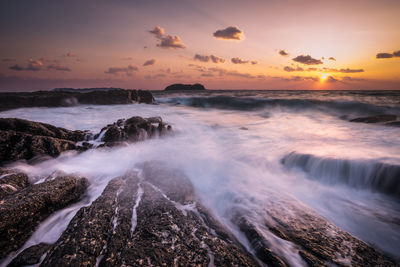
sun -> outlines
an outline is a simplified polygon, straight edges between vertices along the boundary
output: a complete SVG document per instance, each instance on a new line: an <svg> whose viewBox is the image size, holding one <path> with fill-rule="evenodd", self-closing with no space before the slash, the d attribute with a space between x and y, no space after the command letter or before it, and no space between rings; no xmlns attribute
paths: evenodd
<svg viewBox="0 0 400 267"><path fill-rule="evenodd" d="M320 79L321 83L324 83L326 79L327 79L329 75L327 74L321 74Z"/></svg>

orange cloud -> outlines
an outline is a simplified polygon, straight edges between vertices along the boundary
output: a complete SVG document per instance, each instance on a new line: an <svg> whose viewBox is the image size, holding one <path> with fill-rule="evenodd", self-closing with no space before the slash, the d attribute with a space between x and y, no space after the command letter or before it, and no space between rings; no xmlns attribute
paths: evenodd
<svg viewBox="0 0 400 267"><path fill-rule="evenodd" d="M241 40L243 37L243 31L238 28L235 26L231 26L221 30L217 30L217 31L213 33L213 36L218 39L235 40Z"/></svg>

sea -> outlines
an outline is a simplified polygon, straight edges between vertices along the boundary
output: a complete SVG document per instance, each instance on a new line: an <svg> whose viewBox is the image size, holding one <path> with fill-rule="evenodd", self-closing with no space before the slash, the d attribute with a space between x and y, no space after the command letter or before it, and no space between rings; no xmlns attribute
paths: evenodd
<svg viewBox="0 0 400 267"><path fill-rule="evenodd" d="M305 206L319 214L335 225L390 256L400 259L400 128L386 125L350 122L351 119L381 114L395 114L400 120L400 91L310 91L208 90L196 92L174 92L154 91L156 105L139 104L119 105L82 105L52 108L23 108L0 112L0 117L14 117L43 122L73 130L89 130L94 134L100 132L103 127L120 119L135 116L149 117L160 116L164 121L172 126L173 132L166 136L117 147L92 149L84 152L66 152L57 158L41 160L34 163L22 162L13 163L11 166L27 173L32 181L39 182L45 177L59 173L74 173L88 178L91 184L88 190L89 198L55 213L42 223L24 247L43 242L55 242L80 207L88 205L99 196L109 180L124 173L133 168L140 169L141 163L150 161L163 163L184 173L190 180L203 204L224 224L230 227L230 212L238 205L252 216L254 225L259 224L262 231L270 231L261 225L266 216L265 208L278 202L280 197L291 200L294 205ZM100 140L91 140L95 144L100 144ZM272 201L270 192L274 192Z"/></svg>

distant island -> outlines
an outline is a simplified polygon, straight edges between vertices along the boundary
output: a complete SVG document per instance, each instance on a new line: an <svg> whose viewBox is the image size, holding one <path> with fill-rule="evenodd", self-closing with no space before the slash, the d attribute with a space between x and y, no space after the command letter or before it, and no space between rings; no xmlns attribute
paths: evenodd
<svg viewBox="0 0 400 267"><path fill-rule="evenodd" d="M191 90L206 90L206 88L201 84L198 83L194 84L173 84L168 86L163 90L168 91L174 91Z"/></svg>

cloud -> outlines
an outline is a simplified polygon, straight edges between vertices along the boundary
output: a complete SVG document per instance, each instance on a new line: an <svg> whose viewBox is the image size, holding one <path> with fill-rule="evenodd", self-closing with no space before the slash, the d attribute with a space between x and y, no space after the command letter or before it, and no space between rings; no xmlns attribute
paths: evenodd
<svg viewBox="0 0 400 267"><path fill-rule="evenodd" d="M329 57L328 60L335 61L337 60L333 57Z"/></svg>
<svg viewBox="0 0 400 267"><path fill-rule="evenodd" d="M43 65L43 64L40 60L28 59L28 65L25 67L23 67L17 64L10 67L11 70L20 71L38 71L42 69Z"/></svg>
<svg viewBox="0 0 400 267"><path fill-rule="evenodd" d="M258 64L258 61L251 61L251 64L254 65Z"/></svg>
<svg viewBox="0 0 400 267"><path fill-rule="evenodd" d="M249 63L249 60L243 60L237 57L233 58L231 60L232 63L237 64L245 64Z"/></svg>
<svg viewBox="0 0 400 267"><path fill-rule="evenodd" d="M63 55L65 57L77 57L77 55L69 52Z"/></svg>
<svg viewBox="0 0 400 267"><path fill-rule="evenodd" d="M344 82L348 82L347 81L349 82L358 81L365 81L365 79L357 78L353 78L349 76L346 76L342 78L343 83Z"/></svg>
<svg viewBox="0 0 400 267"><path fill-rule="evenodd" d="M344 69L343 68L341 69L327 68L324 68L320 69L320 71L329 72L347 73L359 73L364 72L364 69L352 69L348 68Z"/></svg>
<svg viewBox="0 0 400 267"><path fill-rule="evenodd" d="M210 73L202 73L201 76L204 77L214 77L214 74Z"/></svg>
<svg viewBox="0 0 400 267"><path fill-rule="evenodd" d="M138 67L135 66L131 64L126 67L111 67L106 71L104 72L107 74L116 75L120 74L124 74L127 76L132 76L133 74L133 72L138 71Z"/></svg>
<svg viewBox="0 0 400 267"><path fill-rule="evenodd" d="M320 81L319 77L311 76L293 76L289 78L281 78L282 80L292 82L309 81L318 82Z"/></svg>
<svg viewBox="0 0 400 267"><path fill-rule="evenodd" d="M121 58L121 60L133 60L133 58L131 57L125 57Z"/></svg>
<svg viewBox="0 0 400 267"><path fill-rule="evenodd" d="M176 36L166 35L164 29L158 26L157 25L154 29L149 31L151 33L155 35L155 37L161 41L159 44L157 44L158 47L167 48L174 48L172 49L181 48L185 48L185 46L180 38L181 37Z"/></svg>
<svg viewBox="0 0 400 267"><path fill-rule="evenodd" d="M339 81L339 80L332 76L328 76L326 80L327 83L334 83Z"/></svg>
<svg viewBox="0 0 400 267"><path fill-rule="evenodd" d="M148 66L155 65L156 64L156 60L155 59L151 59L146 61L145 61L143 65L144 66Z"/></svg>
<svg viewBox="0 0 400 267"><path fill-rule="evenodd" d="M280 50L279 53L281 56L287 56L290 54L284 50Z"/></svg>
<svg viewBox="0 0 400 267"><path fill-rule="evenodd" d="M209 55L211 56L205 55L195 54L194 59L202 62L210 62L210 61L214 63L224 63L225 61L225 59L219 57L214 55Z"/></svg>
<svg viewBox="0 0 400 267"><path fill-rule="evenodd" d="M55 63L54 63L52 64L51 64L47 66L47 70L65 71L70 71L72 70L68 67Z"/></svg>
<svg viewBox="0 0 400 267"><path fill-rule="evenodd" d="M231 26L221 30L217 30L217 31L213 33L213 36L218 39L235 40L241 40L243 36L243 31L238 28L234 26Z"/></svg>
<svg viewBox="0 0 400 267"><path fill-rule="evenodd" d="M155 79L162 78L166 77L166 74L165 74L159 73L161 74L149 75L145 75L144 78L147 79Z"/></svg>
<svg viewBox="0 0 400 267"><path fill-rule="evenodd" d="M294 61L302 64L309 65L314 65L323 64L323 62L321 60L312 58L310 55L300 55L292 59Z"/></svg>
<svg viewBox="0 0 400 267"><path fill-rule="evenodd" d="M158 26L157 27L156 25L154 29L149 31L151 33L155 35L156 35L157 38L161 38L165 33L165 30L162 28Z"/></svg>
<svg viewBox="0 0 400 267"><path fill-rule="evenodd" d="M296 68L288 66L285 66L283 69L284 71L289 72L304 71L304 69L298 66Z"/></svg>
<svg viewBox="0 0 400 267"><path fill-rule="evenodd" d="M397 57L400 57L400 50L396 51L392 52L394 53L379 53L376 55L376 59L385 59Z"/></svg>

